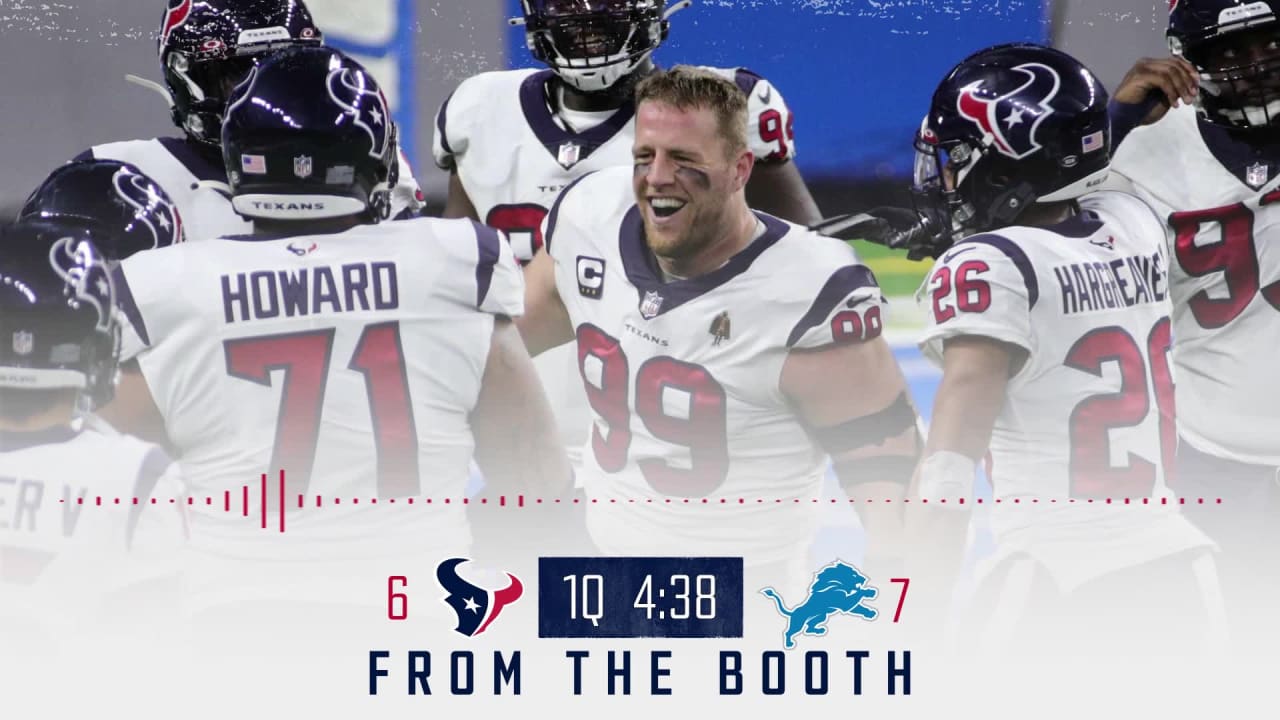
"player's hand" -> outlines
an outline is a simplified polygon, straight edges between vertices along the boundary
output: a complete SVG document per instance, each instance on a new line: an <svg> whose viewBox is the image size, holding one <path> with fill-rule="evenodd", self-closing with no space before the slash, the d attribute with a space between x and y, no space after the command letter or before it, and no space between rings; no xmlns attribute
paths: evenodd
<svg viewBox="0 0 1280 720"><path fill-rule="evenodd" d="M1195 67L1182 57L1171 56L1166 58L1141 58L1126 74L1111 97L1117 102L1132 105L1152 104L1151 108L1141 124L1148 125L1158 121L1171 109L1180 103L1192 104L1199 91L1198 73Z"/></svg>
<svg viewBox="0 0 1280 720"><path fill-rule="evenodd" d="M943 252L949 244L949 239L941 231L941 223L913 209L886 206L875 208L862 213L843 215L825 219L810 228L824 235L847 241L862 240L894 249L906 249L910 260L921 260L927 257L935 258Z"/></svg>

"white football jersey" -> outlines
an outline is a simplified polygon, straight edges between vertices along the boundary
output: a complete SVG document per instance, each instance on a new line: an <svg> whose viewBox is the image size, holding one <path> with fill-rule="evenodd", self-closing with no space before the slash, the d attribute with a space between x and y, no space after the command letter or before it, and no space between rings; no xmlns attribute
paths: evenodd
<svg viewBox="0 0 1280 720"><path fill-rule="evenodd" d="M35 642L93 628L114 593L135 583L177 574L186 537L184 491L175 466L160 448L129 437L110 435L78 427L66 426L37 432L0 432L0 623L6 638L25 637Z"/></svg>
<svg viewBox="0 0 1280 720"><path fill-rule="evenodd" d="M1180 435L1202 452L1246 463L1280 465L1280 384L1273 381L1273 354L1280 345L1280 193L1280 163L1229 138L1223 129L1198 123L1194 109L1186 106L1172 110L1161 122L1132 131L1117 150L1112 171L1131 183L1135 192L1155 208L1167 226L1172 248L1170 279Z"/></svg>
<svg viewBox="0 0 1280 720"><path fill-rule="evenodd" d="M469 541L462 505L473 447L469 416L477 401L496 315L516 317L523 312L523 282L519 267L497 231L466 220L418 219L358 227L338 234L273 239L250 236L179 245L136 255L121 263L116 292L130 321L123 356L136 356L195 497L193 549L243 557L352 562L383 550L423 558L431 547L466 548ZM260 476L268 474L268 525L275 529L279 470L286 476L287 536L263 544L257 519ZM241 518L239 492L249 485L253 520ZM224 512L227 491L238 511Z"/></svg>
<svg viewBox="0 0 1280 720"><path fill-rule="evenodd" d="M95 146L81 155L79 159L110 159L132 164L161 186L176 204L184 226L186 241L198 241L253 232L252 223L235 212L224 190L227 182L225 168L202 155L185 138L166 137L147 140L124 141ZM406 157L401 151L398 183L392 192L391 213L392 218L416 215L424 205L424 199ZM224 189L201 183L205 181L221 184Z"/></svg>
<svg viewBox="0 0 1280 720"><path fill-rule="evenodd" d="M551 70L525 69L482 73L465 80L438 110L433 145L434 160L443 170L456 170L480 220L507 233L518 259L529 260L542 243L540 226L560 191L579 176L604 168L632 164L635 106L628 103L599 124L574 133L552 109L549 80L555 77ZM795 157L792 114L780 94L768 81L744 68L705 68L735 82L748 96L748 139L751 150L761 162L782 162Z"/></svg>
<svg viewBox="0 0 1280 720"><path fill-rule="evenodd" d="M565 191L547 219L547 250L555 260L556 285L575 329L581 374L594 417L582 458L588 527L599 549L609 554L742 555L749 564L785 562L806 550L817 528L826 458L780 390L780 374L789 352L879 335L883 322L883 296L872 275L848 245L758 212L762 234L720 269L697 278L664 283L648 249L639 212L630 193L631 167L621 167L590 174Z"/></svg>
<svg viewBox="0 0 1280 720"><path fill-rule="evenodd" d="M1013 227L964 239L939 258L922 288L930 321L919 343L927 358L941 366L947 338L982 335L1025 350L1026 360L1008 382L1005 402L993 428L987 461L994 492L991 522L1001 556L1024 551L1039 559L1065 588L1113 570L1132 566L1208 542L1178 511L1177 500L1165 485L1165 470L1172 466L1176 443L1173 375L1168 354L1171 343L1168 261L1159 220L1144 203L1128 195L1107 190L1081 199L1082 214L1051 228Z"/></svg>
<svg viewBox="0 0 1280 720"><path fill-rule="evenodd" d="M596 124L574 132L553 110L549 95L553 73L549 70L523 69L482 73L465 80L438 110L433 145L434 160L444 170L456 170L480 220L507 233L517 258L527 262L542 245L542 230L548 211L558 195L571 181L602 168L632 165L635 107L629 103ZM752 150L762 162L784 162L795 156L791 111L770 83L746 69L705 68L734 81L749 97L748 139ZM579 467L581 449L575 441L590 418L577 371L572 343L543 353L534 362L552 404L574 468Z"/></svg>

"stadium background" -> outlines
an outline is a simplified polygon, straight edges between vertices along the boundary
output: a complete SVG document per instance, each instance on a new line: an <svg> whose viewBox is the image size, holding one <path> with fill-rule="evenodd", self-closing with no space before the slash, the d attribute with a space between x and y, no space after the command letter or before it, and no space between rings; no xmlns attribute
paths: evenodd
<svg viewBox="0 0 1280 720"><path fill-rule="evenodd" d="M935 83L948 68L973 50L999 42L1026 40L1051 43L1081 58L1112 88L1137 57L1163 54L1167 0L695 0L694 6L674 16L670 40L656 55L659 64L682 62L750 68L769 78L784 94L797 119L798 164L826 215L905 200L912 156L911 141ZM126 72L159 80L155 38L163 0L0 0L0 66L5 69L0 107L0 216L10 218L30 190L55 166L95 143L176 133L161 98L124 80ZM530 65L522 30L505 22L519 11L519 0L306 0L331 43L355 54L383 83L401 127L406 151L434 210L442 206L448 179L429 158L434 111L460 81L477 72ZM912 339L921 317L912 297L927 267L870 247L859 248L892 298L889 335L922 413L927 419L939 374L916 352ZM819 552L860 556L847 507L833 514Z"/></svg>

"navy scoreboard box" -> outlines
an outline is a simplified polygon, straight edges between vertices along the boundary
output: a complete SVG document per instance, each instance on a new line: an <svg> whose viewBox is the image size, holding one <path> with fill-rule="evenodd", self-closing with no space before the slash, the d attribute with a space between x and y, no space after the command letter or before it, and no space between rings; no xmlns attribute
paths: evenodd
<svg viewBox="0 0 1280 720"><path fill-rule="evenodd" d="M743 558L715 557L549 557L538 560L538 617L540 638L741 638L743 633Z"/></svg>

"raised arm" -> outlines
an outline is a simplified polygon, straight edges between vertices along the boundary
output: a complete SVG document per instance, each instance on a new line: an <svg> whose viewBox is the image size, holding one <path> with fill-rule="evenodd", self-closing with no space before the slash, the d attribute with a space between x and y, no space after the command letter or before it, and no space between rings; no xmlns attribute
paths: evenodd
<svg viewBox="0 0 1280 720"><path fill-rule="evenodd" d="M491 344L477 404L471 416L472 428L476 443L475 458L494 493L528 493L538 497L557 497L568 490L572 483L572 474L550 405L536 375L532 362L512 321L501 317L496 319Z"/></svg>

